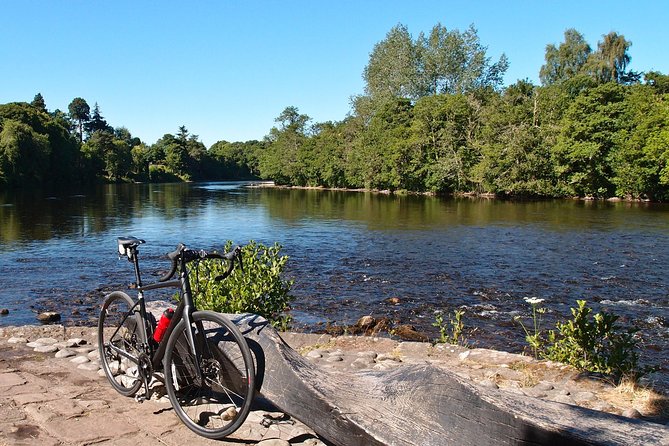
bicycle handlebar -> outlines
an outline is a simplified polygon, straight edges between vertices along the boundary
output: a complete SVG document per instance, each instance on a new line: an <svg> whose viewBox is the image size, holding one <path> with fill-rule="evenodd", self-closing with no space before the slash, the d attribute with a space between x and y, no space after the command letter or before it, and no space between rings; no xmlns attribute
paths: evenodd
<svg viewBox="0 0 669 446"><path fill-rule="evenodd" d="M183 243L179 243L175 251L168 253L167 256L172 262L170 270L164 275L157 280L161 283L171 279L174 275L178 267L179 259L183 258L185 264L193 260L214 259L223 259L229 261L229 265L227 271L213 279L216 281L222 280L231 274L234 267L236 258L243 273L243 265L241 253L241 247L237 246L231 251L222 255L215 252L209 253L203 250L198 251L186 248Z"/></svg>

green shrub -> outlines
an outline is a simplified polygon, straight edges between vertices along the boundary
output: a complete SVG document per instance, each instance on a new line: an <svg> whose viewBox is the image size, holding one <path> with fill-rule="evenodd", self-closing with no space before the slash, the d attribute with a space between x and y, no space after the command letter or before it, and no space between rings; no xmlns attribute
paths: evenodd
<svg viewBox="0 0 669 446"><path fill-rule="evenodd" d="M270 247L251 241L241 248L244 268L243 272L237 267L229 277L218 282L212 279L227 270L227 262L215 261L203 261L198 264L193 288L193 293L197 308L225 313L253 313L263 316L275 327L285 330L289 327L290 317L286 312L290 309L289 304L295 298L289 294L294 281L283 279L283 270L289 257L280 255L281 246L276 243ZM228 241L225 247L226 252L232 249L232 242Z"/></svg>
<svg viewBox="0 0 669 446"><path fill-rule="evenodd" d="M548 343L543 356L548 359L569 364L579 369L611 375L616 381L620 381L624 376L636 380L642 372L639 369L637 347L638 341L634 334L639 330L632 328L624 329L616 324L618 316L604 312L596 314L590 319L591 308L586 307L586 300L577 300L578 308L571 308L573 319L564 323L560 322L556 324L557 331L551 329L548 333Z"/></svg>
<svg viewBox="0 0 669 446"><path fill-rule="evenodd" d="M440 311L436 312L435 317L435 321L432 325L440 329L440 338L437 342L458 345L466 345L466 341L463 336L464 324L462 317L464 314L464 310L455 310L453 318L449 312L447 322L444 318L444 314Z"/></svg>

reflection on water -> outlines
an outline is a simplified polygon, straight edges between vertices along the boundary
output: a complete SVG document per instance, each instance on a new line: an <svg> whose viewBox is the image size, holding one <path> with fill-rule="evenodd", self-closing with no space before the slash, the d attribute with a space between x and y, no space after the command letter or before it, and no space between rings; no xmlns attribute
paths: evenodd
<svg viewBox="0 0 669 446"><path fill-rule="evenodd" d="M512 322L513 316L529 312L523 296L544 297L549 308L548 323L568 314L576 299L584 298L600 309L614 311L644 329L646 344L655 349L669 348L668 285L665 272L669 266L669 206L658 204L564 200L516 202L497 200L383 195L354 192L248 188L242 183L209 183L205 184L131 185L108 185L89 190L49 195L33 192L0 194L0 251L2 268L0 306L10 308L11 314L0 319L0 324L34 323L34 312L54 305L62 309L66 323L87 323L96 316L97 306L106 289L128 283L133 278L129 263L115 258L115 238L120 235L134 235L148 240L141 250L143 268L150 282L166 263L159 257L182 241L195 247L220 248L228 238L240 244L252 239L267 243L280 242L291 257L290 273L295 279L293 313L297 326L315 330L323 322L351 323L364 314L383 316L410 323L435 335L433 311L466 308L465 324L479 329L476 338L482 345L519 347L523 341L522 330ZM387 304L390 297L399 297L400 305Z"/></svg>

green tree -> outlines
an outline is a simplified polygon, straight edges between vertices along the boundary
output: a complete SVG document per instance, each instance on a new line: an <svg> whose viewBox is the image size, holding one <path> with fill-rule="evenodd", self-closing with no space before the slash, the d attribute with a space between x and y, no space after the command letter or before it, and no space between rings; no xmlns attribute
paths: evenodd
<svg viewBox="0 0 669 446"><path fill-rule="evenodd" d="M564 41L557 47L553 44L547 44L545 52L545 63L540 70L540 79L543 85L550 85L563 82L572 78L581 73L592 51L590 46L585 40L582 34L571 27L564 32Z"/></svg>
<svg viewBox="0 0 669 446"><path fill-rule="evenodd" d="M563 119L561 133L552 152L552 156L556 171L559 187L567 194L582 196L607 197L613 194L614 189L610 180L612 175L609 156L615 149L616 144L619 140L619 132L626 124L624 117L624 103L625 91L624 87L614 83L606 83L581 94L572 102Z"/></svg>
<svg viewBox="0 0 669 446"><path fill-rule="evenodd" d="M422 98L416 102L413 112L410 143L419 151L413 161L417 177L421 178L425 189L436 192L451 191L460 191L464 189L468 175L468 169L472 160L468 148L467 133L469 129L469 124L473 118L473 111L467 98L463 95L437 95Z"/></svg>
<svg viewBox="0 0 669 446"><path fill-rule="evenodd" d="M491 64L490 59L487 55L487 48L481 44L477 31L472 24L464 33L457 30L449 31L439 23L433 27L428 37L421 33L416 43L421 86L420 90L421 95L434 94L462 94L480 88L498 88L502 83L504 74L508 68L508 61L504 53L497 62Z"/></svg>
<svg viewBox="0 0 669 446"><path fill-rule="evenodd" d="M78 131L79 139L80 143L83 142L83 137L84 125L90 118L90 107L84 99L77 97L69 104L68 109L70 118L78 122Z"/></svg>
<svg viewBox="0 0 669 446"><path fill-rule="evenodd" d="M625 75L627 74L626 69L631 59L628 53L631 42L627 41L623 35L620 35L615 32L611 32L603 36L603 41L598 42L598 50L588 58L587 68L592 76L599 81L603 83L610 82L624 83Z"/></svg>
<svg viewBox="0 0 669 446"><path fill-rule="evenodd" d="M302 164L303 147L307 140L308 125L311 119L306 115L300 114L298 109L292 105L285 108L275 120L280 125L271 129L267 138L268 146L261 154L259 160L259 168L261 177L270 178L279 184L290 184L303 185L307 182Z"/></svg>
<svg viewBox="0 0 669 446"><path fill-rule="evenodd" d="M41 111L46 113L47 111L45 102L43 97L41 93L37 93L30 105Z"/></svg>
<svg viewBox="0 0 669 446"><path fill-rule="evenodd" d="M405 25L398 24L389 31L384 39L375 45L370 55L368 63L363 72L363 77L366 83L365 90L368 95L375 98L400 97L415 98L419 96L418 59L417 48Z"/></svg>
<svg viewBox="0 0 669 446"><path fill-rule="evenodd" d="M48 136L36 132L31 126L15 120L7 119L2 122L2 129L0 133L0 181L16 185L35 182L40 183L47 171L50 151Z"/></svg>
<svg viewBox="0 0 669 446"><path fill-rule="evenodd" d="M92 113L90 116L88 121L84 123L84 129L89 136L98 131L102 131L113 132L113 129L101 115L98 104L95 103Z"/></svg>

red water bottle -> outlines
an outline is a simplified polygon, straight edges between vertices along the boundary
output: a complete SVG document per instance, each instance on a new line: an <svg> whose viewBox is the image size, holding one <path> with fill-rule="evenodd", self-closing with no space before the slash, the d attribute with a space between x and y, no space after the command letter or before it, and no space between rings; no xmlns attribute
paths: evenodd
<svg viewBox="0 0 669 446"><path fill-rule="evenodd" d="M154 332L153 337L154 340L159 343L161 340L174 314L174 310L168 307L164 312Z"/></svg>

